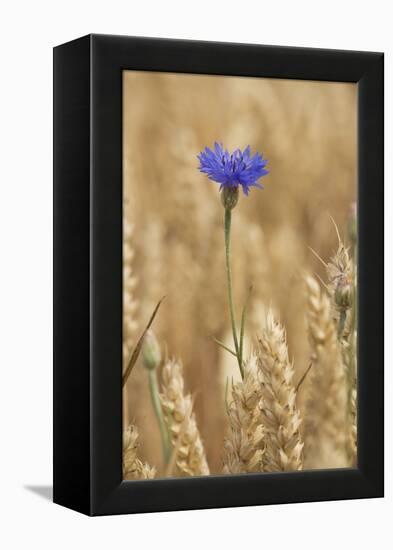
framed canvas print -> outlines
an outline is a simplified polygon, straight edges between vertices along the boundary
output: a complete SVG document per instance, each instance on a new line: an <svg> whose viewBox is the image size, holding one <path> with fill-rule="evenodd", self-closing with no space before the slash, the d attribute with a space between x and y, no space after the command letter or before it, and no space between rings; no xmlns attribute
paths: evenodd
<svg viewBox="0 0 393 550"><path fill-rule="evenodd" d="M376 497L383 495L383 54L377 53L90 35L54 48L54 502L89 515L96 515Z"/></svg>

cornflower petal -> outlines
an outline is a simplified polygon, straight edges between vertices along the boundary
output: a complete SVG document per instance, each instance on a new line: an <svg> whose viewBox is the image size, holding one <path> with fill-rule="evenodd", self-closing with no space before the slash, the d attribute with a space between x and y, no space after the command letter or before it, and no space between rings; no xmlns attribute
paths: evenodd
<svg viewBox="0 0 393 550"><path fill-rule="evenodd" d="M251 156L251 149L249 144L243 152L238 148L231 153L219 143L215 141L213 150L207 147L197 156L200 164L198 168L202 173L206 174L209 179L220 184L220 190L226 187L235 188L241 186L244 194L248 195L250 187L264 188L258 181L262 177L270 173L265 167L268 161L258 152Z"/></svg>

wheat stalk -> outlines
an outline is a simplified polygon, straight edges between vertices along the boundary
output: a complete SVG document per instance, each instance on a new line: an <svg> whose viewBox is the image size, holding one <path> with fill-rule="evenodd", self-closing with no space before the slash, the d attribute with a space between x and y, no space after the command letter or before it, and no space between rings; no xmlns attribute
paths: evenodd
<svg viewBox="0 0 393 550"><path fill-rule="evenodd" d="M261 377L261 399L260 404L261 418L264 428L264 440L266 448L263 458L263 471L280 471L301 470L303 466L303 443L300 433L301 417L296 404L296 392L293 380L294 371L293 366L289 359L285 333L283 328L274 318L273 313L269 309L266 319L265 328L259 341L258 357L258 365Z"/></svg>
<svg viewBox="0 0 393 550"><path fill-rule="evenodd" d="M209 475L209 470L202 441L197 426L195 415L192 411L192 396L189 394L185 394L184 387L183 371L182 366L178 361L172 360L168 360L163 367L162 376L162 385L161 402L166 423L169 430L171 440L172 448L176 449L176 462L174 470L174 474L178 476L191 475L189 476Z"/></svg>
<svg viewBox="0 0 393 550"><path fill-rule="evenodd" d="M331 302L314 278L307 276L306 283L308 294L308 323L313 365L311 370L310 393L307 405L305 465L311 468L330 468L347 466L348 462L346 450L347 418L346 383L341 351L337 336L337 329L332 317Z"/></svg>
<svg viewBox="0 0 393 550"><path fill-rule="evenodd" d="M138 431L135 425L129 425L127 429L123 431L123 479L129 480L142 479L152 479L156 476L156 471L154 467L150 467L147 463L143 463L137 456L138 442Z"/></svg>
<svg viewBox="0 0 393 550"><path fill-rule="evenodd" d="M228 473L245 473L262 471L262 461L264 450L263 438L264 434L260 416L259 403L261 396L261 387L258 378L258 372L255 356L251 356L244 364L244 377L242 381L232 385L232 400L228 407L229 432L224 441L224 465L223 472Z"/></svg>
<svg viewBox="0 0 393 550"><path fill-rule="evenodd" d="M337 332L342 355L346 378L347 390L347 452L350 464L355 466L357 453L357 337L356 314L356 300L357 288L356 265L350 255L348 248L344 246L336 225L335 225L338 238L338 249L328 263L326 268L328 280L328 286L334 309L337 313L338 321L338 327Z"/></svg>

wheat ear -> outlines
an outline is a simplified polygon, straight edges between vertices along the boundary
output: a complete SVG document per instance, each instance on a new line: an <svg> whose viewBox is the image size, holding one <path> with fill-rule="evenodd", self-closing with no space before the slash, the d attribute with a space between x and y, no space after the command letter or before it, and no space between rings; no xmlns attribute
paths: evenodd
<svg viewBox="0 0 393 550"><path fill-rule="evenodd" d="M273 312L269 310L266 317L265 327L259 342L259 347L257 356L261 379L261 420L263 424L265 433L264 438L266 448L263 458L263 471L282 471L301 470L303 466L303 443L300 433L301 417L296 404L296 392L293 380L294 372L293 365L289 360L285 333L283 327L274 319Z"/></svg>
<svg viewBox="0 0 393 550"><path fill-rule="evenodd" d="M123 280L123 346L122 350L123 356L123 372L130 358L138 325L136 321L136 313L138 308L138 304L135 298L135 289L137 284L137 280L133 271L133 265L134 251L132 242L133 234L133 226L129 222L127 218L127 201L125 201L125 208L123 220L123 268L122 272ZM128 392L126 388L123 392L123 427L128 426L129 420Z"/></svg>
<svg viewBox="0 0 393 550"><path fill-rule="evenodd" d="M332 317L331 302L314 278L307 276L306 283L308 294L308 324L313 366L311 370L310 383L310 393L307 405L305 465L310 468L324 468L343 467L347 466L346 439L347 412L346 383L341 351L337 336L337 329Z"/></svg>
<svg viewBox="0 0 393 550"><path fill-rule="evenodd" d="M244 377L242 381L232 385L232 400L228 406L229 432L224 442L224 465L223 472L228 473L245 473L262 471L262 459L264 450L263 439L264 434L260 418L259 402L261 395L261 388L258 378L258 372L255 356L251 356L244 364Z"/></svg>
<svg viewBox="0 0 393 550"><path fill-rule="evenodd" d="M137 280L134 274L133 267L134 250L132 245L133 227L124 217L123 224L123 369L129 360L134 343L136 333L138 326L136 319L136 312L138 308L138 304L135 298L135 289L137 284Z"/></svg>
<svg viewBox="0 0 393 550"><path fill-rule="evenodd" d="M123 433L123 479L129 480L144 479L152 479L156 476L156 471L154 467L150 467L147 463L143 463L137 456L138 442L138 431L135 425L129 425L127 429Z"/></svg>
<svg viewBox="0 0 393 550"><path fill-rule="evenodd" d="M184 388L183 369L180 363L174 360L168 360L163 367L162 376L162 392L160 396L166 424L169 430L172 448L176 450L176 456L174 474L178 476L191 475L189 476L208 475L209 470L202 441L199 432L196 421L195 414L192 409L192 396L189 394L185 394Z"/></svg>

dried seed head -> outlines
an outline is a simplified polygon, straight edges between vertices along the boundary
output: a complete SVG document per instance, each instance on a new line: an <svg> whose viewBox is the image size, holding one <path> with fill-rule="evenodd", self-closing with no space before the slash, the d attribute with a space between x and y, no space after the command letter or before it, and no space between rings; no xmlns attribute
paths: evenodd
<svg viewBox="0 0 393 550"><path fill-rule="evenodd" d="M354 287L353 283L354 275L353 263L350 257L348 247L347 249L340 240L338 250L327 265L327 272L329 283L329 290L335 305L339 311L346 311L351 307L353 298Z"/></svg>
<svg viewBox="0 0 393 550"><path fill-rule="evenodd" d="M351 284L343 277L338 279L336 286L334 297L337 308L341 310L345 311L351 307L353 302L353 288Z"/></svg>

